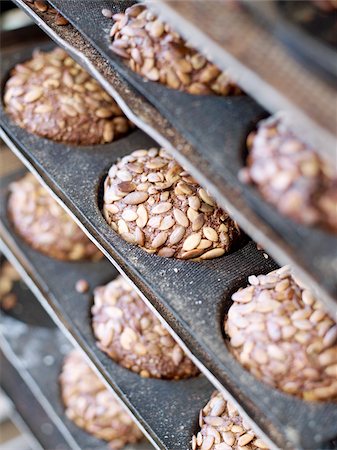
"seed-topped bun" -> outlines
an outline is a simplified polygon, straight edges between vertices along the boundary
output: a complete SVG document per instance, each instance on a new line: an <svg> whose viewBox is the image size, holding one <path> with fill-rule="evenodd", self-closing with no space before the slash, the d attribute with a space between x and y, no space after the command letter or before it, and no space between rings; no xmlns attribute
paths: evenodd
<svg viewBox="0 0 337 450"><path fill-rule="evenodd" d="M291 274L289 267L286 266L267 275L249 276L250 286L236 292L232 297L234 304L230 307L225 325L225 329L230 339L230 348L235 357L256 377L278 389L295 396L314 401L324 400L337 401L337 325L326 313L321 305L306 288L298 283Z"/></svg>
<svg viewBox="0 0 337 450"><path fill-rule="evenodd" d="M247 143L249 150L246 167L241 174L244 180L254 183L267 201L276 206L280 212L296 221L306 225L318 225L326 227L337 233L337 175L336 166L326 164L314 150L297 137L277 117L272 117L267 120L261 121L256 132L250 133Z"/></svg>
<svg viewBox="0 0 337 450"><path fill-rule="evenodd" d="M225 399L220 392L214 392L210 400L204 408L200 410L199 421L200 431L192 439L192 450L242 450L251 450L268 449L268 447L261 439L257 437L255 433L248 424L246 424L233 404Z"/></svg>
<svg viewBox="0 0 337 450"><path fill-rule="evenodd" d="M178 379L187 378L198 374L198 370L158 320L128 283L120 276L113 281L95 290L94 305L92 309L93 321L93 328L100 349L121 365L145 377L172 379Z"/></svg>
<svg viewBox="0 0 337 450"><path fill-rule="evenodd" d="M6 111L17 124L30 132L46 138L71 144L91 145L108 143L128 132L130 124L116 103L100 86L95 80L60 48L56 48L49 52L35 51L31 60L15 66L5 86L4 101Z"/></svg>
<svg viewBox="0 0 337 450"><path fill-rule="evenodd" d="M127 443L135 443L142 438L142 434L128 414L120 405L110 391L108 391L101 381L91 369L77 350L73 350L65 359L60 377L60 384L62 400L65 407L67 417L71 420L79 427L98 438L108 442L111 449L116 450L122 449Z"/></svg>
<svg viewBox="0 0 337 450"><path fill-rule="evenodd" d="M241 233L237 225L224 210L220 209L209 195L164 149L153 149L147 150L138 150L123 158L111 167L104 185L104 199L103 214L110 226L127 241L140 246L150 253L156 253L161 256L188 259L194 258L209 259L221 256L228 252Z"/></svg>
<svg viewBox="0 0 337 450"><path fill-rule="evenodd" d="M135 4L122 13L113 15L114 23L110 33L113 42L110 48L117 54L126 59L131 69L152 81L157 81L171 88L185 91L194 94L201 94L233 95L242 93L237 85L232 81L227 73L222 71L193 48L186 44L184 40L166 24L162 22L150 11L143 5Z"/></svg>
<svg viewBox="0 0 337 450"><path fill-rule="evenodd" d="M31 247L53 258L64 260L81 260L86 259L99 260L103 255L64 210L40 184L32 174L28 173L22 178L16 182L11 183L9 188L10 192L8 203L8 213L16 231Z"/></svg>

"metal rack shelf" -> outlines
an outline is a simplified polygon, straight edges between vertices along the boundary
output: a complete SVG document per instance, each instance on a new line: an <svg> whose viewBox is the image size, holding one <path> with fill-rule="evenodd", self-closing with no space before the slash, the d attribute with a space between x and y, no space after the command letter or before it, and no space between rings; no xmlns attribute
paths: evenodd
<svg viewBox="0 0 337 450"><path fill-rule="evenodd" d="M98 349L91 327L90 309L94 287L104 284L114 278L118 274L107 260L96 262L67 263L53 260L29 248L21 239L13 235L6 217L1 216L0 245L2 251L17 269L26 283L55 322L68 338L85 352L91 364L108 387L114 391L131 412L138 424L156 448L165 449L179 448L187 450L192 435L195 430L195 422L199 409L207 400L214 388L203 376L177 382L163 380L145 379L115 363ZM80 294L75 291L76 280L85 278L91 287L90 293ZM5 211L7 181L1 180L4 187L2 192L1 211ZM158 411L159 404L166 404L164 411ZM58 344L49 352L56 351ZM12 179L18 178L17 173ZM147 405L145 410L142 405Z"/></svg>
<svg viewBox="0 0 337 450"><path fill-rule="evenodd" d="M0 346L3 352L0 359L2 368L1 383L10 395L17 406L26 417L29 410L32 423L33 434L44 438L44 449L101 450L108 450L108 445L82 430L66 417L61 399L58 380L64 356L71 351L72 346L58 329L50 325L51 320L36 300L28 302L26 298L21 298L21 305L25 315L30 315L37 309L41 308L45 315L44 320L39 326L28 325L4 314L2 318L2 331L0 335ZM44 436L42 413L47 416L53 425L52 433ZM128 446L125 450L148 450L152 447L145 442L134 446Z"/></svg>
<svg viewBox="0 0 337 450"><path fill-rule="evenodd" d="M151 309L165 322L171 332L214 385L234 401L242 412L272 447L305 449L311 444L324 445L320 431L323 425L329 439L334 437L337 412L333 404L310 405L279 393L257 382L236 363L226 350L220 325L224 307L230 302L230 292L246 283L247 275L267 272L276 266L271 259L265 260L253 242L247 240L237 251L219 260L201 264L168 260L150 256L124 242L112 232L101 217L97 195L98 184L115 158L138 148L154 145L153 140L140 131L136 131L127 137L110 145L100 146L97 152L91 149L70 148L30 135L13 124L2 111L1 136L13 151L50 191L121 273L130 280ZM88 2L88 22L86 30L77 31L72 25L58 28L48 16L34 11L21 0L14 2L31 15L37 24L94 76L118 102L128 117L161 145L167 147L181 164L185 166L235 218L249 235L259 242L281 263L291 262L329 308L336 315L337 268L333 265L336 239L318 230L300 227L281 217L271 208L263 204L253 189L242 187L235 176L242 163L241 158L245 133L265 112L250 98L226 102L209 100L210 121L217 114L224 119L216 123L216 139L210 141L211 153L203 136L194 135L193 128L197 116L207 128L206 114L200 112L200 98L195 104L192 117L185 130L177 125L178 117L171 116L171 103L152 106L153 96L145 83L134 79L122 66L87 34L103 18L92 15L93 11L99 14L104 2ZM90 298L84 308L83 298L74 292L74 273L83 278L83 268L93 285L108 282L115 272L107 261L103 263L98 277L82 265L67 278L67 271L58 266L68 285L61 291L53 274L56 262L37 254L22 243L12 232L4 215L1 231L3 249L18 266L44 306L63 331L85 351L96 370L129 408L156 448L188 448L190 438L195 429L195 414L207 399L212 389L211 384L202 377L178 383L154 381L149 388L147 383L113 363L96 349L90 326L89 311ZM168 419L153 415L152 404L146 412L143 407L150 393L156 404L171 399L173 411L164 410ZM15 53L7 52L2 75L3 80L10 65L27 57L30 49L17 47ZM54 2L64 15L76 25L76 2ZM169 20L186 2L157 2ZM84 181L76 171L79 162L89 168ZM181 107L186 99L170 91L170 95ZM320 136L325 136L331 141L330 131L320 129ZM89 196L85 199L77 195L84 187ZM179 118L187 119L191 102ZM206 279L209 286L201 287L201 281ZM304 117L307 125L313 118ZM176 23L183 23L180 15ZM4 191L1 202L5 202ZM162 282L158 287L158 276Z"/></svg>
<svg viewBox="0 0 337 450"><path fill-rule="evenodd" d="M10 418L24 436L27 436L27 445L31 444L31 448L35 450L51 449L56 450L65 450L69 445L42 407L23 379L20 374L0 350L1 377L0 386L15 406L16 411L11 413Z"/></svg>
<svg viewBox="0 0 337 450"><path fill-rule="evenodd" d="M211 393L213 387L201 377L179 382L145 380L114 363L96 347L91 328L89 310L92 299L92 292L84 296L75 292L76 279L85 278L92 288L105 283L117 274L107 260L96 263L66 263L55 261L32 250L18 237L13 233L5 213L6 207L6 188L1 193L1 209L4 213L1 218L1 235L3 251L17 267L27 283L34 291L37 297L56 322L86 353L107 384L120 396L150 435L159 448L170 449L180 441L182 448L187 449L189 440L194 430L195 414ZM194 295L192 273L183 273L175 285L181 293L188 282L184 308L179 298L175 301L173 296L160 312L171 326L168 330L177 338L189 355L215 386L236 404L243 415L274 449L267 435L281 448L293 448L296 441L296 448L305 448L314 440L319 438L323 421L327 436L334 437L337 411L333 404L322 404L310 405L282 394L258 382L241 367L228 352L224 343L221 328L223 300L210 292L203 297ZM150 391L154 404L161 404L168 398L173 409L171 418L166 401L165 415L169 430L165 435L162 428L163 419L152 411L150 406L145 412L142 407L146 402ZM245 261L249 261L249 255L253 249L251 243L242 250ZM239 279L242 267L237 266L233 281ZM291 423L298 433L288 432ZM179 428L182 421L186 424L183 430ZM220 278L214 278L214 283L219 284ZM257 273L263 270L261 266L256 268ZM214 270L214 276L219 277L219 272ZM196 280L196 293L200 283ZM18 173L9 179L17 179ZM181 328L181 334L173 333ZM62 276L62 287L58 281ZM2 183L5 187L10 180ZM278 409L272 408L277 403Z"/></svg>
<svg viewBox="0 0 337 450"><path fill-rule="evenodd" d="M153 8L188 40L224 69L229 69L245 91L271 112L283 111L285 120L299 135L313 144L322 155L335 163L336 159L336 143L335 102L336 96L335 83L327 83L325 79L317 75L312 66L307 67L292 54L282 43L289 41L291 32L299 39L306 40L306 45L322 66L322 58L337 73L336 63L332 63L336 56L336 52L328 46L323 46L319 41L299 33L289 27L287 29L276 1L268 0L262 3L245 0L235 3L222 0L210 0L206 2L195 0L190 1L168 0L147 0L148 5ZM66 9L63 1L55 0L54 4L64 10Z"/></svg>

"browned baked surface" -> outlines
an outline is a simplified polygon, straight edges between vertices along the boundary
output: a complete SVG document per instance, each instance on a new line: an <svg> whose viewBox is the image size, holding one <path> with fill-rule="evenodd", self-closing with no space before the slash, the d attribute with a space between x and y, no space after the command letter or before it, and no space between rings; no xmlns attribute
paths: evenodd
<svg viewBox="0 0 337 450"><path fill-rule="evenodd" d="M90 145L108 143L128 132L130 126L129 122L116 103L100 86L96 81L60 48L56 48L49 52L35 51L32 59L16 66L11 72L10 77L5 85L4 100L6 111L17 124L30 132L46 138L71 144Z"/></svg>
<svg viewBox="0 0 337 450"><path fill-rule="evenodd" d="M247 167L241 174L244 181L249 181L255 184L265 199L277 207L280 212L298 222L308 225L317 225L324 226L337 233L337 170L336 166L325 164L315 151L298 138L277 118L272 117L267 120L261 121L256 132L250 134L247 141L249 152L247 160Z"/></svg>
<svg viewBox="0 0 337 450"><path fill-rule="evenodd" d="M99 348L105 352L114 360L123 366L145 377L172 379L187 378L199 374L198 370L178 345L129 284L120 276L106 285L95 289L94 304L92 308L92 324Z"/></svg>
<svg viewBox="0 0 337 450"><path fill-rule="evenodd" d="M123 158L111 167L104 185L104 199L103 214L110 226L127 241L142 246L148 253L156 253L161 256L188 259L194 258L209 259L221 256L230 251L232 246L237 240L240 234L237 224L229 216L225 211L219 208L208 194L164 149L153 149L147 150L138 150Z"/></svg>
<svg viewBox="0 0 337 450"><path fill-rule="evenodd" d="M198 449L203 450L249 450L268 449L268 446L259 438L256 435L249 425L244 421L237 410L232 403L226 400L220 392L214 392L210 400L204 408L200 410L199 419L200 430L192 439L192 450Z"/></svg>
<svg viewBox="0 0 337 450"><path fill-rule="evenodd" d="M110 36L113 41L110 47L114 52L125 59L132 70L152 81L157 81L171 88L185 91L194 94L206 94L229 95L241 94L239 87L234 83L226 72L222 72L213 64L189 45L175 32L166 24L162 22L150 11L143 5L137 4L127 9L124 13L116 14L112 16L115 22L110 32Z"/></svg>
<svg viewBox="0 0 337 450"><path fill-rule="evenodd" d="M250 286L236 292L232 297L234 304L230 307L224 329L229 337L230 348L235 357L256 377L278 389L295 396L312 401L326 400L337 401L337 325L325 312L321 303L314 298L310 291L294 279L287 265L267 275L253 276L249 277Z"/></svg>
<svg viewBox="0 0 337 450"><path fill-rule="evenodd" d="M79 260L86 259L99 260L103 255L64 210L39 183L32 174L28 173L22 178L16 182L11 183L9 187L10 194L8 200L8 213L11 221L17 233L33 248L53 258L64 260Z"/></svg>
<svg viewBox="0 0 337 450"><path fill-rule="evenodd" d="M61 394L67 417L71 420L79 427L98 438L109 442L109 447L114 450L122 449L127 443L134 443L138 441L142 438L142 434L125 410L121 407L110 391L108 391L101 381L88 365L83 358L79 351L73 350L65 359L60 377L60 382Z"/></svg>

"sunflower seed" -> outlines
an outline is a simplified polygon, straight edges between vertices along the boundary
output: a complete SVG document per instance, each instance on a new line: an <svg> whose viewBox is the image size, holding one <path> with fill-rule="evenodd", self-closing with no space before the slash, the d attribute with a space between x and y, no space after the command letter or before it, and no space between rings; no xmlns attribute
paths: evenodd
<svg viewBox="0 0 337 450"><path fill-rule="evenodd" d="M198 246L198 249L204 249L208 248L214 244L212 242L205 239L201 239L201 240Z"/></svg>
<svg viewBox="0 0 337 450"><path fill-rule="evenodd" d="M168 235L166 232L162 231L154 238L151 244L151 247L155 249L156 249L161 246L166 242Z"/></svg>
<svg viewBox="0 0 337 450"><path fill-rule="evenodd" d="M168 202L162 202L153 207L151 211L152 214L160 214L164 213L168 211L172 208L172 203Z"/></svg>
<svg viewBox="0 0 337 450"><path fill-rule="evenodd" d="M186 228L189 226L189 221L187 217L184 213L184 212L176 208L175 208L173 212L175 218L177 222L177 223Z"/></svg>
<svg viewBox="0 0 337 450"><path fill-rule="evenodd" d="M52 111L52 106L48 104L41 104L37 106L36 105L34 112L40 114L44 114Z"/></svg>
<svg viewBox="0 0 337 450"><path fill-rule="evenodd" d="M176 222L175 221L171 216L166 216L162 221L160 226L159 229L164 231L169 229L173 226L174 226Z"/></svg>
<svg viewBox="0 0 337 450"><path fill-rule="evenodd" d="M169 239L169 243L170 245L174 245L181 241L181 240L184 236L186 231L186 228L180 225L175 228L171 234Z"/></svg>
<svg viewBox="0 0 337 450"><path fill-rule="evenodd" d="M48 10L48 6L46 2L42 0L35 0L34 4L39 11L42 12L46 12Z"/></svg>
<svg viewBox="0 0 337 450"><path fill-rule="evenodd" d="M122 219L120 219L117 224L118 226L118 231L120 234L124 234L129 233L129 229L127 223Z"/></svg>
<svg viewBox="0 0 337 450"><path fill-rule="evenodd" d="M190 207L189 207L187 211L187 216L190 221L193 222L198 218L199 214L197 211Z"/></svg>
<svg viewBox="0 0 337 450"><path fill-rule="evenodd" d="M104 124L103 135L104 142L112 142L114 138L114 128L113 123L109 122L107 122Z"/></svg>
<svg viewBox="0 0 337 450"><path fill-rule="evenodd" d="M129 328L131 327L126 327L120 337L120 342L122 347L126 350L131 350L131 349L133 345L137 340L137 336L133 329Z"/></svg>
<svg viewBox="0 0 337 450"><path fill-rule="evenodd" d="M207 204L211 206L215 206L215 204L213 200L203 188L200 188L198 192L199 195L202 200Z"/></svg>
<svg viewBox="0 0 337 450"><path fill-rule="evenodd" d="M137 209L137 213L138 217L136 223L138 227L143 228L146 226L148 219L148 214L146 209L143 204L139 205Z"/></svg>
<svg viewBox="0 0 337 450"><path fill-rule="evenodd" d="M188 259L198 258L203 252L203 250L201 249L192 249L194 250L187 251L182 254L181 259L185 260Z"/></svg>
<svg viewBox="0 0 337 450"><path fill-rule="evenodd" d="M188 203L190 207L196 210L198 210L200 208L201 204L199 198L196 196L190 196L188 199Z"/></svg>
<svg viewBox="0 0 337 450"><path fill-rule="evenodd" d="M216 242L218 241L218 235L214 228L210 227L204 227L203 230L203 232L205 236L205 238L211 241Z"/></svg>
<svg viewBox="0 0 337 450"><path fill-rule="evenodd" d="M269 448L267 444L266 444L260 439L255 439L253 442L254 445L259 448L263 449L267 449Z"/></svg>
<svg viewBox="0 0 337 450"><path fill-rule="evenodd" d="M199 244L201 239L201 235L198 233L194 233L192 234L186 238L183 244L183 250L188 251L195 249Z"/></svg>
<svg viewBox="0 0 337 450"><path fill-rule="evenodd" d="M323 343L325 347L328 347L336 343L337 341L337 325L334 326L330 328L330 329L325 335L323 339Z"/></svg>
<svg viewBox="0 0 337 450"><path fill-rule="evenodd" d="M244 446L250 442L254 439L254 435L247 433L241 436L240 437L238 441L238 445L240 446Z"/></svg>
<svg viewBox="0 0 337 450"><path fill-rule="evenodd" d="M202 227L203 226L205 221L203 212L202 213L198 215L192 223L192 231L199 231Z"/></svg>
<svg viewBox="0 0 337 450"><path fill-rule="evenodd" d="M131 205L137 205L141 203L143 203L147 200L149 196L147 192L136 191L130 193L123 199L124 203Z"/></svg>
<svg viewBox="0 0 337 450"><path fill-rule="evenodd" d="M151 217L148 222L148 226L157 229L155 228L159 228L160 224L161 224L162 218L161 216L153 216L155 217Z"/></svg>
<svg viewBox="0 0 337 450"><path fill-rule="evenodd" d="M34 87L30 89L30 91L23 97L24 102L29 103L35 102L37 100L43 95L43 89L40 87Z"/></svg>
<svg viewBox="0 0 337 450"><path fill-rule="evenodd" d="M122 214L122 218L127 222L135 221L138 217L137 213L134 211L130 209L125 209Z"/></svg>
<svg viewBox="0 0 337 450"><path fill-rule="evenodd" d="M143 231L137 226L135 230L135 235L134 235L136 243L142 247L144 246L145 242L145 236Z"/></svg>
<svg viewBox="0 0 337 450"><path fill-rule="evenodd" d="M214 437L212 436L207 436L203 438L202 445L201 444L200 450L210 450L213 445L214 441Z"/></svg>
<svg viewBox="0 0 337 450"><path fill-rule="evenodd" d="M112 116L113 114L112 110L107 108L100 108L95 111L96 116L100 118L108 118Z"/></svg>
<svg viewBox="0 0 337 450"><path fill-rule="evenodd" d="M208 251L202 255L201 254L201 259L210 259L219 257L224 255L225 251L224 249L220 248L215 248L213 249Z"/></svg>
<svg viewBox="0 0 337 450"><path fill-rule="evenodd" d="M163 247L158 251L158 255L164 257L172 257L175 253L175 249L173 249L169 247Z"/></svg>

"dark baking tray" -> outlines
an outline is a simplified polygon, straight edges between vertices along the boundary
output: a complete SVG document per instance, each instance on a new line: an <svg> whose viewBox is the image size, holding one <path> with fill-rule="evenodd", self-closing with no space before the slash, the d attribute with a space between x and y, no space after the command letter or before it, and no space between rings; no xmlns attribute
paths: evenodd
<svg viewBox="0 0 337 450"><path fill-rule="evenodd" d="M7 358L16 369L33 394L60 432L68 444L63 449L82 450L109 450L108 444L85 432L68 419L64 412L58 380L64 358L73 348L60 331L56 327L54 330L36 327L24 326L13 318L5 317L2 323L2 332L0 336L0 345ZM125 450L149 450L153 448L144 440L142 444L125 447ZM51 443L46 449L58 450ZM9 374L4 373L5 380ZM6 372L6 366L1 371ZM50 319L45 312L47 319Z"/></svg>
<svg viewBox="0 0 337 450"><path fill-rule="evenodd" d="M33 450L69 450L69 446L60 432L47 415L42 407L28 387L20 374L9 361L0 349L0 360L1 370L0 385L5 393L15 405L15 410L10 414L10 418L25 437Z"/></svg>
<svg viewBox="0 0 337 450"><path fill-rule="evenodd" d="M12 263L17 267L29 287L33 289L39 300L62 330L84 350L107 384L114 390L135 416L141 426L146 428L148 434L158 449L175 449L188 450L190 440L195 428L199 409L204 405L214 389L212 385L202 375L186 381L172 381L145 379L113 362L97 348L91 327L90 312L93 288L109 281L118 273L106 259L95 263L90 262L74 263L56 261L33 250L15 235L10 236L10 225L5 214L6 206L6 187L10 179L18 179L18 173L2 181L1 209L3 213L1 219L1 236L6 243L10 240L12 253L4 246L3 251ZM90 292L86 294L78 294L75 289L76 280L85 278L90 284ZM39 339L42 343L47 338L42 338L41 333L47 336L48 329L41 330ZM13 339L17 344L19 350L22 344L25 340L19 340L16 335ZM53 354L60 345L58 333L58 341L49 353ZM26 348L30 352L35 348L33 344ZM12 327L6 327L6 331L11 332ZM41 353L42 349L37 349L37 354ZM53 340L47 345L54 345Z"/></svg>
<svg viewBox="0 0 337 450"><path fill-rule="evenodd" d="M89 70L98 66L103 73L94 73L117 100L123 100L120 104L128 115L136 114L138 124L164 145L165 141L177 160L187 168L201 183L205 185L223 207L228 208L246 232L269 251L281 264L292 263L305 282L309 283L323 302L325 301L333 315L337 312L337 268L334 262L337 256L337 237L320 230L301 226L285 218L263 201L254 188L244 186L237 180L237 174L243 163L242 155L246 136L256 123L265 113L252 99L245 97L226 98L193 96L172 90L152 82L145 82L126 67L108 48L107 28L111 23L101 15L101 7L115 5L115 10L131 2L105 1L86 1L86 14L81 14L80 3L72 0L65 2L58 0L53 2L67 16L104 56L103 60L97 57L95 49L70 25L66 27L55 27L46 17L46 23L28 7L24 5L25 9L51 37L65 47L83 65ZM130 93L121 88L121 80L115 78L118 71L124 76L160 109L176 127L172 129L162 122L162 116L149 108L149 103L143 99L130 87ZM112 75L106 73L107 60L116 70ZM23 7L22 0L14 0L18 5ZM15 129L6 128L12 136ZM32 162L36 163L36 157L31 157ZM106 83L105 76L112 85ZM39 161L43 168L45 162Z"/></svg>
<svg viewBox="0 0 337 450"><path fill-rule="evenodd" d="M151 302L163 316L175 333L191 351L194 359L216 387L235 397L235 401L266 434L281 448L306 448L316 441L318 449L322 439L331 438L336 434L337 408L335 404L308 404L280 393L258 382L240 366L229 353L224 344L221 326L223 311L230 303L230 292L246 283L247 274L267 272L275 266L271 259L266 260L253 242L249 242L232 254L218 260L199 263L169 260L145 254L139 249L128 245L111 231L100 217L95 201L96 189L80 184L75 178L76 191L87 192L86 205L93 203L91 212L86 217L96 218L97 226L96 238L106 248L106 240L99 237L99 230L104 229L113 249L118 248L116 256L122 269L138 280ZM144 380L113 363L96 348L90 325L89 311L91 292L84 296L75 292L74 286L77 279L86 278L92 288L111 279L117 273L107 261L96 263L67 263L55 261L32 250L11 232L10 225L6 216L6 186L10 179L17 179L18 173L6 180L2 180L1 205L2 238L5 243L5 250L15 257L26 275L25 280L39 292L38 299L46 306L63 329L67 329L89 356L106 380L117 392L157 441L160 448L188 448L188 441L196 426L195 419L198 408L204 404L213 387L202 377L180 382L170 382L151 380ZM143 407L150 396L153 403L145 411ZM60 146L58 150L58 158L64 162ZM159 405L165 405L165 411L157 411ZM85 164L90 183L89 164ZM95 155L103 157L104 149ZM156 289L148 290L148 282ZM132 274L128 269L127 264L132 265ZM84 156L86 149L78 149ZM123 150L130 138L124 141ZM324 438L320 433L325 430ZM182 423L186 428L180 429ZM70 185L69 177L65 177Z"/></svg>

